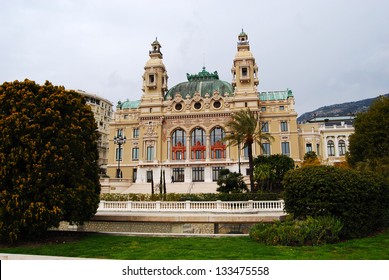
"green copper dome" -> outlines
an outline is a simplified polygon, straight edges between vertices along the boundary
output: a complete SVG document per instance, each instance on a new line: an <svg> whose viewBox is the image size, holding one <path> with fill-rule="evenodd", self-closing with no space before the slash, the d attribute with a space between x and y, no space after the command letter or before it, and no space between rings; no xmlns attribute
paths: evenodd
<svg viewBox="0 0 389 280"><path fill-rule="evenodd" d="M187 74L187 82L180 83L171 88L165 95L165 101L169 96L174 99L176 93L180 93L184 99L188 95L192 98L195 92L199 92L203 98L207 93L211 96L213 95L214 91L218 91L220 95L224 95L226 92L229 96L233 94L233 90L232 85L227 82L219 80L218 72L210 73L203 68L203 70L197 74Z"/></svg>
<svg viewBox="0 0 389 280"><path fill-rule="evenodd" d="M139 107L140 101L141 100L133 101L129 101L127 98L127 100L123 102L119 101L116 107L119 109L137 109Z"/></svg>

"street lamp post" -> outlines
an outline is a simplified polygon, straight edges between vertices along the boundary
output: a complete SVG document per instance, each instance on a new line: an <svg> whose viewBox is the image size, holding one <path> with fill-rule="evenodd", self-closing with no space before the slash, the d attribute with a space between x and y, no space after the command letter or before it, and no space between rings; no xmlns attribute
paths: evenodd
<svg viewBox="0 0 389 280"><path fill-rule="evenodd" d="M116 174L116 178L122 178L120 167L120 163L122 155L122 148L121 146L126 143L126 137L121 135L119 135L114 137L114 144L118 145L118 152L116 156L117 156L118 166Z"/></svg>

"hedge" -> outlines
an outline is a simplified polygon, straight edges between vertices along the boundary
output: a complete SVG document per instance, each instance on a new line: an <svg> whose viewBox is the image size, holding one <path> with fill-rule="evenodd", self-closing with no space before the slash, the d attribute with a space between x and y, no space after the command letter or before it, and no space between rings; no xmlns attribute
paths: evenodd
<svg viewBox="0 0 389 280"><path fill-rule="evenodd" d="M360 173L354 170L340 168L329 166L308 166L302 168L289 171L284 178L284 191L285 209L287 213L293 214L295 218L303 219L309 216L315 217L324 216L333 216L341 220L344 225L341 233L343 237L348 238L365 236L387 225L389 220L389 188L387 183L379 175L371 173Z"/></svg>
<svg viewBox="0 0 389 280"><path fill-rule="evenodd" d="M259 242L268 245L300 246L305 245L310 245L314 246L337 242L340 240L339 235L343 226L339 219L328 216L315 218L309 217L305 220L298 220L282 222L278 221L274 223L263 223L253 226L250 230L250 237Z"/></svg>
<svg viewBox="0 0 389 280"><path fill-rule="evenodd" d="M219 200L224 201L244 201L253 200L257 201L270 200L276 200L280 199L280 194L274 193L213 193L191 194L185 194L169 193L165 195L155 194L154 195L148 194L101 194L101 200L110 201L184 201L188 200L193 201L215 201Z"/></svg>

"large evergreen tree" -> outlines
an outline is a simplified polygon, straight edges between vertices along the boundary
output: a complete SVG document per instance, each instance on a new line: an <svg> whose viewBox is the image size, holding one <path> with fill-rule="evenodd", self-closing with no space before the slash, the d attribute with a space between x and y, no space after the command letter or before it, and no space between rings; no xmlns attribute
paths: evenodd
<svg viewBox="0 0 389 280"><path fill-rule="evenodd" d="M349 143L349 154L347 158L348 162L352 167L364 170L368 169L379 173L389 178L389 97L381 96L375 100L367 112L358 114L355 120L355 132L350 136Z"/></svg>
<svg viewBox="0 0 389 280"><path fill-rule="evenodd" d="M231 119L226 123L226 127L229 132L224 139L224 141L229 141L229 145L242 145L248 148L249 168L250 188L251 192L254 192L254 181L253 172L254 168L253 151L252 144L257 143L261 145L263 140L269 141L273 139L273 138L270 134L261 132L261 128L258 113L248 109L246 110L241 110L232 114Z"/></svg>
<svg viewBox="0 0 389 280"><path fill-rule="evenodd" d="M0 85L0 240L11 241L39 236L51 227L58 226L60 221L66 221L80 223L90 218L95 214L99 201L100 187L98 175L98 158L97 143L98 135L94 117L89 107L85 103L84 98L74 91L67 91L62 87L54 86L48 82L41 86L32 81L26 80L22 82L17 81L10 83L6 82Z"/></svg>

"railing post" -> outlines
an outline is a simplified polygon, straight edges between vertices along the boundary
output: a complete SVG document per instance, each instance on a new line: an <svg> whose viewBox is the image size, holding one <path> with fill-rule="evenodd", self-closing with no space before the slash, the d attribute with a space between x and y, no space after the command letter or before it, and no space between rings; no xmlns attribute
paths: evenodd
<svg viewBox="0 0 389 280"><path fill-rule="evenodd" d="M128 210L132 210L132 201L128 201L127 204L127 208Z"/></svg>
<svg viewBox="0 0 389 280"><path fill-rule="evenodd" d="M219 211L223 210L222 209L222 204L221 200L217 200L216 203L216 209Z"/></svg>
<svg viewBox="0 0 389 280"><path fill-rule="evenodd" d="M248 203L248 209L253 210L254 210L253 204L254 206L253 200L249 200Z"/></svg>
<svg viewBox="0 0 389 280"><path fill-rule="evenodd" d="M103 199L102 201L100 201L99 205L98 210L104 210L104 206L105 202Z"/></svg>
<svg viewBox="0 0 389 280"><path fill-rule="evenodd" d="M190 206L191 201L190 200L186 200L185 207L186 210L190 210L191 208L191 204Z"/></svg>
<svg viewBox="0 0 389 280"><path fill-rule="evenodd" d="M160 210L161 208L160 209L161 201L156 201L156 210Z"/></svg>

